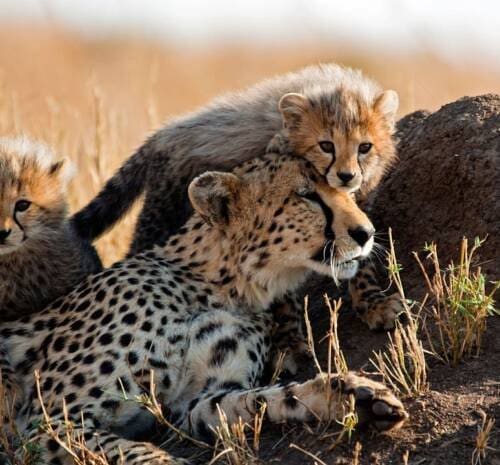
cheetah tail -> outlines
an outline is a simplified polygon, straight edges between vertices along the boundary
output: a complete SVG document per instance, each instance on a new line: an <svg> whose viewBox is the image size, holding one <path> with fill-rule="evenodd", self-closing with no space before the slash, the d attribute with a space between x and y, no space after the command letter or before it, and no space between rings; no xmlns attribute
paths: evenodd
<svg viewBox="0 0 500 465"><path fill-rule="evenodd" d="M71 222L76 234L84 240L93 241L97 239L115 224L131 207L145 189L147 179L149 144L147 143L138 149L106 183L99 193L94 199L71 218Z"/></svg>

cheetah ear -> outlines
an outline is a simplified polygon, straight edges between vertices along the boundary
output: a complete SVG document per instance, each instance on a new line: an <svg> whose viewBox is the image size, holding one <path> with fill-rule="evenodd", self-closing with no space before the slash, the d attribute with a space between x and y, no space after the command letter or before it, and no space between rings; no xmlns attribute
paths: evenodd
<svg viewBox="0 0 500 465"><path fill-rule="evenodd" d="M64 188L66 187L68 183L73 177L75 173L75 169L73 164L68 158L64 158L51 164L48 170L49 176L59 179L59 180Z"/></svg>
<svg viewBox="0 0 500 465"><path fill-rule="evenodd" d="M287 93L281 97L278 106L283 118L285 127L292 127L298 125L302 121L304 114L308 111L310 107L308 99L304 95L297 93Z"/></svg>
<svg viewBox="0 0 500 465"><path fill-rule="evenodd" d="M188 188L188 192L189 198L194 209L211 225L228 225L232 208L237 198L241 182L239 178L233 174L220 172L207 172L193 179Z"/></svg>
<svg viewBox="0 0 500 465"><path fill-rule="evenodd" d="M399 98L397 92L393 90L388 90L381 93L376 99L373 106L376 111L380 112L391 125L394 126L396 119L396 115L399 105Z"/></svg>

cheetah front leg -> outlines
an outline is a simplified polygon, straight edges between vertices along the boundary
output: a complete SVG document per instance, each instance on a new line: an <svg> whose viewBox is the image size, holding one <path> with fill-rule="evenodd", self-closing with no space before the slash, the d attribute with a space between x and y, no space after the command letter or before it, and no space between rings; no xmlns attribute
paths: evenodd
<svg viewBox="0 0 500 465"><path fill-rule="evenodd" d="M266 404L265 416L274 423L298 421L328 420L341 417L344 411L345 402L351 393L355 399L356 410L361 424L369 424L379 431L385 431L398 428L405 422L408 416L401 402L383 384L349 372L346 376L321 374L315 378L304 383L292 383L285 386L277 385L248 390L238 389L222 389L205 395L190 412L189 419L190 429L193 434L206 440L210 433L220 422L217 406L225 413L230 424L237 422L239 418L246 422L250 422L262 404Z"/></svg>
<svg viewBox="0 0 500 465"><path fill-rule="evenodd" d="M302 304L303 298L301 293L288 294L282 301L273 304L272 309L275 326L272 337L272 367L273 371L280 368L292 375L296 374L300 365L310 359L311 355L303 330L302 309ZM280 360L280 354L283 354L282 364L279 368Z"/></svg>
<svg viewBox="0 0 500 465"><path fill-rule="evenodd" d="M349 281L349 291L352 302L352 306L362 320L368 325L371 330L389 330L395 328L395 323L404 308L399 293L394 293L386 294L383 287L379 284L379 274L375 265L371 262L366 261L360 264L360 268L356 276Z"/></svg>

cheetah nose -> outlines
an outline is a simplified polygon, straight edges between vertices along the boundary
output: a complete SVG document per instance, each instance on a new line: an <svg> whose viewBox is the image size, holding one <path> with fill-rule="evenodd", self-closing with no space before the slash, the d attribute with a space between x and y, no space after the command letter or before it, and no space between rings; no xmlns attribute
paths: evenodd
<svg viewBox="0 0 500 465"><path fill-rule="evenodd" d="M353 179L355 175L353 173L347 172L338 172L337 175L341 181L345 184L346 184Z"/></svg>
<svg viewBox="0 0 500 465"><path fill-rule="evenodd" d="M11 229L7 230L0 230L0 241L4 241L10 235L11 231Z"/></svg>
<svg viewBox="0 0 500 465"><path fill-rule="evenodd" d="M374 228L365 228L361 226L354 229L350 229L348 230L348 234L355 240L357 244L363 247L374 234L375 232Z"/></svg>

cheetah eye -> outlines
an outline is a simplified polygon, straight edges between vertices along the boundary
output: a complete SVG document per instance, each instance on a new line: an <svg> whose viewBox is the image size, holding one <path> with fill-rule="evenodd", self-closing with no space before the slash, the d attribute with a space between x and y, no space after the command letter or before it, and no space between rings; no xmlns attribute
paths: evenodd
<svg viewBox="0 0 500 465"><path fill-rule="evenodd" d="M23 199L24 200L19 200L15 203L15 207L14 208L16 212L23 212L27 210L31 205L31 202Z"/></svg>
<svg viewBox="0 0 500 465"><path fill-rule="evenodd" d="M335 153L335 146L333 142L329 141L322 141L318 143L320 147L323 152L332 154L333 156Z"/></svg>
<svg viewBox="0 0 500 465"><path fill-rule="evenodd" d="M358 153L361 154L367 154L371 149L373 145L372 143L361 143L358 148Z"/></svg>

